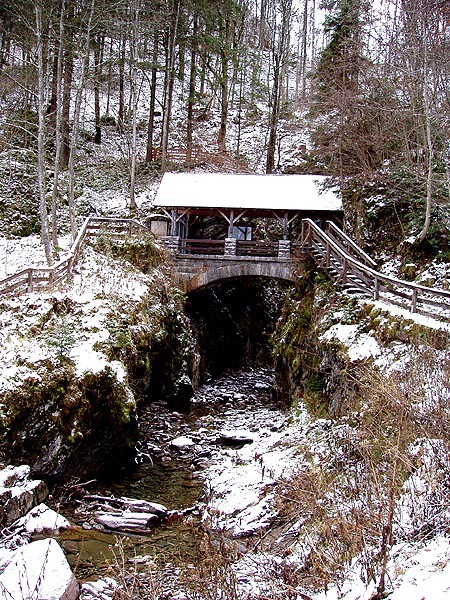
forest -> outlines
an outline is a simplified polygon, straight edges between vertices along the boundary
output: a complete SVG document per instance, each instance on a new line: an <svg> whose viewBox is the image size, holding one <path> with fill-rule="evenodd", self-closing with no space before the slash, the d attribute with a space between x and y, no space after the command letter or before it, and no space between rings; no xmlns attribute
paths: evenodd
<svg viewBox="0 0 450 600"><path fill-rule="evenodd" d="M323 0L211 0L123 1L3 0L0 9L1 151L28 148L36 164L40 227L48 264L52 264L58 243L58 214L61 203L68 205L72 237L76 231L77 164L80 147L88 140L99 147L104 143L104 128L113 128L122 141L122 157L126 162L129 210L134 211L142 175L149 168L162 173L169 168L170 153L175 148L183 150L183 168L192 168L201 151L226 154L252 163L242 135L243 127L262 119L264 132L258 142L259 162L249 165L251 171L331 174L347 199L356 234L362 226L358 221L363 198L383 196L386 210L395 221L401 237L430 250L445 249L448 224L445 214L449 195L449 130L450 116L448 47L450 10L448 0ZM280 158L283 146L294 150L295 159L287 167ZM215 135L206 138L199 133L200 124L210 120Z"/></svg>

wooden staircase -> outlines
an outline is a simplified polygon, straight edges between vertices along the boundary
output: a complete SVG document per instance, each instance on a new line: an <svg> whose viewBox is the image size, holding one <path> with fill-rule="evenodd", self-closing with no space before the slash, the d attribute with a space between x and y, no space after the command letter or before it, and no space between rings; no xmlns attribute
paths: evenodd
<svg viewBox="0 0 450 600"><path fill-rule="evenodd" d="M355 293L409 309L413 313L418 313L450 321L450 291L436 288L431 288L385 275L377 270L375 262L341 230L333 222L328 222L325 230L320 229L310 218L302 221L302 247L316 263L328 276L349 293Z"/></svg>

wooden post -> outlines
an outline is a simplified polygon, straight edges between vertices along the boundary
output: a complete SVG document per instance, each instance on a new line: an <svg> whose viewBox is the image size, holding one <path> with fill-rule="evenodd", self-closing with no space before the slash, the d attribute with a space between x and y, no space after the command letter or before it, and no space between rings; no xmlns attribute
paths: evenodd
<svg viewBox="0 0 450 600"><path fill-rule="evenodd" d="M28 273L27 288L27 292L30 293L33 291L33 270L29 268Z"/></svg>
<svg viewBox="0 0 450 600"><path fill-rule="evenodd" d="M228 233L228 238L233 238L233 234L234 218L234 211L232 208L230 211L230 215Z"/></svg>
<svg viewBox="0 0 450 600"><path fill-rule="evenodd" d="M379 300L380 283L378 278L376 277L375 276L374 283L374 300Z"/></svg>
<svg viewBox="0 0 450 600"><path fill-rule="evenodd" d="M345 257L343 260L342 280L343 283L347 283L347 273L348 265L347 260Z"/></svg>
<svg viewBox="0 0 450 600"><path fill-rule="evenodd" d="M170 234L171 236L175 236L176 235L176 231L177 217L176 211L172 211L171 219Z"/></svg>
<svg viewBox="0 0 450 600"><path fill-rule="evenodd" d="M330 263L331 249L329 243L330 242L327 242L326 249L326 267L327 269L330 267Z"/></svg>
<svg viewBox="0 0 450 600"><path fill-rule="evenodd" d="M416 288L415 287L412 291L412 299L411 311L412 313L416 313L417 311L417 300L418 292Z"/></svg>
<svg viewBox="0 0 450 600"><path fill-rule="evenodd" d="M304 220L302 221L301 236L301 240L302 246L305 244L306 240L306 224Z"/></svg>

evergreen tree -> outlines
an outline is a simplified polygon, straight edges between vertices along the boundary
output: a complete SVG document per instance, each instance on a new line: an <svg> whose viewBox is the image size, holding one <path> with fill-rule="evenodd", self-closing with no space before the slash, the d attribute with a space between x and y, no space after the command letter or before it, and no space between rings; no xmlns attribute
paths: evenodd
<svg viewBox="0 0 450 600"><path fill-rule="evenodd" d="M355 125L360 115L360 101L366 90L360 85L364 70L369 68L368 60L363 56L363 34L365 6L364 0L337 0L333 2L332 11L326 19L324 27L329 40L320 56L313 80L313 93L312 116L320 116L320 122L313 131L313 141L316 152L331 173L341 175L357 170L361 154L355 143Z"/></svg>

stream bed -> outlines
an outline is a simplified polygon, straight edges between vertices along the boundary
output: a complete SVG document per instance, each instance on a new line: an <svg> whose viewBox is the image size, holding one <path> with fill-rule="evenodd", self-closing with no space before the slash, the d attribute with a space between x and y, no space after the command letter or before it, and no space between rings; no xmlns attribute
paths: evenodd
<svg viewBox="0 0 450 600"><path fill-rule="evenodd" d="M145 564L147 556L172 564L188 560L195 550L196 530L201 523L208 519L208 526L221 531L244 547L247 540L265 529L273 521L275 514L272 507L273 491L278 477L283 474L285 467L279 456L286 454L286 430L289 426L290 414L273 399L273 372L267 368L235 372L200 387L193 397L190 410L184 413L171 411L165 402L155 402L143 408L140 417L140 439L138 449L138 464L135 471L115 482L90 484L86 489L89 494L132 498L160 503L172 511L186 511L190 515L156 526L146 535L127 535L99 529L89 511L89 505L81 498L65 506L62 512L78 526L63 534L60 540L78 577L84 580L108 572L109 566L119 556L133 564Z"/></svg>

